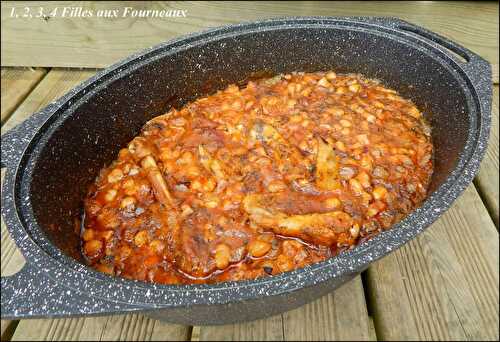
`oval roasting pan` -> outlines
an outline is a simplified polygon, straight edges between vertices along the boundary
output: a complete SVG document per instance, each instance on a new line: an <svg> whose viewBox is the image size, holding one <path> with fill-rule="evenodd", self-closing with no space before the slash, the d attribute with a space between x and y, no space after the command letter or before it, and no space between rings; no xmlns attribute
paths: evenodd
<svg viewBox="0 0 500 342"><path fill-rule="evenodd" d="M7 170L2 192L2 213L9 231L27 261L24 268L15 275L1 278L1 314L4 319L110 314L140 311L158 319L184 324L222 324L257 319L290 310L328 293L366 269L371 263L400 247L425 229L444 212L473 179L485 150L489 133L491 102L491 67L485 60L467 49L434 33L395 18L341 17L295 17L273 19L218 28L169 41L136 54L98 73L2 136L1 164ZM435 148L435 169L428 197L424 204L395 226L353 249L329 260L275 276L240 282L229 282L212 285L160 285L107 276L88 267L81 261L73 221L79 213L87 188L102 167L114 159L119 149L134 137L146 121L169 110L173 106L177 108L198 97L213 93L231 83L239 83L260 72L275 74L294 71L330 70L342 73L355 72L380 80L414 102L433 126L432 137Z"/></svg>

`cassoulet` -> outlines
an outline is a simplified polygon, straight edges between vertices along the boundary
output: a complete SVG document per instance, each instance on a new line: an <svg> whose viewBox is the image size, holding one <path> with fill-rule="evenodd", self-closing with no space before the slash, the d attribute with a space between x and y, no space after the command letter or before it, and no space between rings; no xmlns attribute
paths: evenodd
<svg viewBox="0 0 500 342"><path fill-rule="evenodd" d="M415 105L375 81L356 74L339 75L333 72L302 73L298 72L250 82L243 88L233 85L213 95L199 99L178 110L174 109L149 121L138 136L119 152L117 159L101 171L85 200L85 213L81 233L83 253L88 263L100 271L127 278L167 284L215 282L248 279L285 272L327 259L366 240L401 220L424 200L433 169L430 128Z"/></svg>

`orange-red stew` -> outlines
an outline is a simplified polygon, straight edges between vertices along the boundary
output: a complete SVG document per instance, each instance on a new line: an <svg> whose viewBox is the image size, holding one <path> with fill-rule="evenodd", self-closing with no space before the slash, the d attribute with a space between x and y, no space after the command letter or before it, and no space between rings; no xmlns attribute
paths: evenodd
<svg viewBox="0 0 500 342"><path fill-rule="evenodd" d="M341 75L330 72L304 73L299 72L250 82L243 88L233 85L211 96L199 99L178 110L174 109L148 122L138 137L134 138L111 165L103 169L87 194L82 234L82 251L89 263L99 271L128 278L168 284L187 283L210 283L231 280L250 279L292 270L329 258L368 239L402 219L425 199L433 168L430 128L415 105L373 80L354 74Z"/></svg>

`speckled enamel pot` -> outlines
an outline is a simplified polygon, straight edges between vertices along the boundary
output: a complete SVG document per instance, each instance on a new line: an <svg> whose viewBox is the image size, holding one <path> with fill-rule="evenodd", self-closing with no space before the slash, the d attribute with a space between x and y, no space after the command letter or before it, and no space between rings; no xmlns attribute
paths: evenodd
<svg viewBox="0 0 500 342"><path fill-rule="evenodd" d="M373 262L401 246L421 232L442 214L471 181L478 168L486 146L490 126L491 86L490 65L474 53L427 30L394 18L309 17L305 18L283 18L223 27L177 39L140 52L97 74L2 136L1 163L7 169L2 194L2 210L8 229L27 261L23 269L12 277L2 277L1 316L5 319L107 314L140 311L158 319L185 324L219 324L257 319L286 311L307 303L333 290L365 269ZM114 278L97 272L81 263L73 219L78 215L86 189L102 166L114 159L120 147L125 146L148 119L203 95L209 94L231 83L245 81L256 74L324 70L343 72L360 72L400 91L403 96L413 100L432 123L436 160L430 195L423 205L394 227L352 250L330 260L276 276L249 281L223 283L216 285L168 286Z"/></svg>

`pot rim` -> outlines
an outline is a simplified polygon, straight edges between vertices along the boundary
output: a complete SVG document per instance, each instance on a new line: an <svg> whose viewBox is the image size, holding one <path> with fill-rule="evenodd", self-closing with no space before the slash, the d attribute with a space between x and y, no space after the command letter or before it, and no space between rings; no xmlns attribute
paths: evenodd
<svg viewBox="0 0 500 342"><path fill-rule="evenodd" d="M477 87L467 67L438 44L423 40L398 31L399 25L407 23L398 19L358 17L284 17L225 26L185 36L166 42L132 55L98 73L69 92L58 100L37 113L37 126L32 138L26 140L21 154L16 160L16 170L12 173L8 171L3 188L12 191L12 196L6 195L5 204L16 209L3 215L13 215L24 223L25 227L16 227L12 224L7 225L17 244L25 255L27 262L44 267L44 275L58 282L63 279L66 286L84 294L114 302L155 307L171 307L207 304L220 304L266 296L274 296L317 284L332 278L357 274L371 263L403 245L424 230L446 210L471 181L477 171L486 147L489 129L489 105L481 103ZM38 147L40 136L47 135L59 120L67 117L72 107L61 109L71 101L76 106L74 99L84 90L90 87L98 88L118 77L156 59L213 39L219 39L229 36L265 31L300 27L337 28L366 31L396 40L412 49L422 49L466 84L470 97L468 105L469 116L477 116L477 123L471 118L466 144L455 167L445 180L426 200L423 204L398 223L369 240L330 259L295 270L272 276L240 281L231 281L213 284L181 285L166 285L108 276L78 262L63 254L55 247L57 255L49 255L37 241L32 240L32 232L42 231L33 216L31 203L27 206L30 213L28 222L19 211L20 206L16 201L23 174L34 164L29 162L29 149ZM486 62L472 52L476 62ZM55 246L41 234L46 243Z"/></svg>

